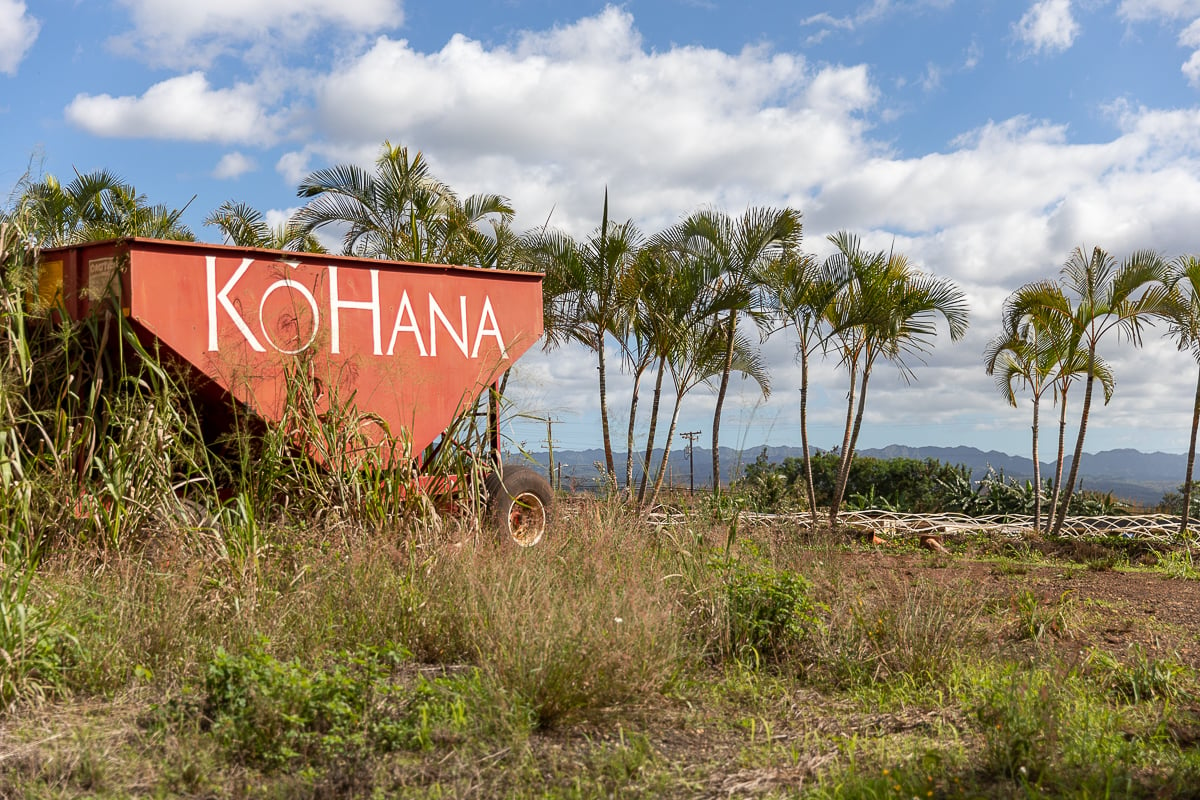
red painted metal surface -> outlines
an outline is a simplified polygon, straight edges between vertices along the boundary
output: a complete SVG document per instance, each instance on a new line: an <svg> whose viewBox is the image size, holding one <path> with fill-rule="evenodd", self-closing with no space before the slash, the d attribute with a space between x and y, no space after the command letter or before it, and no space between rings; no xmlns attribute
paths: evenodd
<svg viewBox="0 0 1200 800"><path fill-rule="evenodd" d="M540 338L543 330L540 274L394 262L143 239L126 239L44 251L39 296L50 302L60 290L62 304L73 319L88 314L107 292L117 293L123 312L137 329L183 359L267 420L280 421L287 397L286 371L302 375L317 396L318 410L349 403L361 413L379 417L361 422L364 435L374 444L398 445L400 455L417 454L435 440L487 387Z"/></svg>

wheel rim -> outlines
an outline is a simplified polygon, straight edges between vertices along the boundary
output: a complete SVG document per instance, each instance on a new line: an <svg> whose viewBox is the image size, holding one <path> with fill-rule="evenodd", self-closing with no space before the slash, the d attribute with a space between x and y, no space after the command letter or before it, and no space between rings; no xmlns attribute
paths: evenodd
<svg viewBox="0 0 1200 800"><path fill-rule="evenodd" d="M508 525L510 536L516 544L522 547L529 547L537 544L543 536L546 528L546 511L542 500L533 492L524 492L514 497L508 515Z"/></svg>

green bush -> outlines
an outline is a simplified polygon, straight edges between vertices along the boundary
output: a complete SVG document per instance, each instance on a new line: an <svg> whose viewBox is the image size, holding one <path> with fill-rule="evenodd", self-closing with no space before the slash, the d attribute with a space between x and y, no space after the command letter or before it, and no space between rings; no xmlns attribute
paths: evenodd
<svg viewBox="0 0 1200 800"><path fill-rule="evenodd" d="M857 456L852 463L845 494L848 502L887 508L905 512L924 513L941 511L944 500L940 485L959 479L970 480L965 467L945 465L935 459L885 458ZM732 489L746 497L749 507L755 511L783 513L807 508L803 458L789 457L778 463L770 463L764 450L754 462L747 467L744 475ZM815 494L818 506L827 506L831 501L836 481L839 457L836 452L816 452L811 459Z"/></svg>
<svg viewBox="0 0 1200 800"><path fill-rule="evenodd" d="M1031 481L1006 477L1003 471L990 468L982 478L975 480L965 465L947 465L935 459L881 458L857 456L852 463L845 495L846 506L851 509L879 509L905 513L928 513L947 512L978 516L1034 513L1035 492ZM802 458L790 457L777 464L768 461L764 450L732 489L745 498L749 508L758 512L787 513L807 508ZM1110 493L1077 490L1071 498L1070 513L1076 516L1097 516L1127 513L1127 509ZM811 459L817 506L829 506L835 485L839 458L836 452L816 452ZM1047 479L1042 486L1042 507L1044 515L1050 513L1051 482Z"/></svg>
<svg viewBox="0 0 1200 800"><path fill-rule="evenodd" d="M717 565L724 571L728 605L728 640L730 653L736 659L755 663L779 661L788 655L820 625L818 614L821 608L811 597L812 584L807 578L795 573L729 559Z"/></svg>

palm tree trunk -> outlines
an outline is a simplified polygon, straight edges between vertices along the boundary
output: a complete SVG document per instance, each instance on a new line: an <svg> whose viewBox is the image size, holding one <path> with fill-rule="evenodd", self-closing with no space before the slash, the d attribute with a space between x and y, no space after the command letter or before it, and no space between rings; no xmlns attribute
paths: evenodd
<svg viewBox="0 0 1200 800"><path fill-rule="evenodd" d="M1067 392L1065 388L1061 395L1061 399L1058 441L1055 473L1049 510L1053 521L1057 514L1065 452L1065 433L1067 421Z"/></svg>
<svg viewBox="0 0 1200 800"><path fill-rule="evenodd" d="M1184 536L1188 527L1192 485L1192 477L1194 467L1198 427L1200 427L1200 377L1198 377L1197 389L1195 397L1189 449L1186 466L1185 480L1183 487L1183 506L1180 530L1180 537ZM1190 557L1190 541L1187 548Z"/></svg>
<svg viewBox="0 0 1200 800"><path fill-rule="evenodd" d="M650 425L647 440L647 446L643 466L643 472L639 486L638 503L642 503L646 494L648 478L652 463L652 457L661 398L663 377L666 370L666 356L660 356L652 405Z"/></svg>
<svg viewBox="0 0 1200 800"><path fill-rule="evenodd" d="M726 349L721 381L716 400L712 430L712 458L713 484L714 494L720 494L721 488L720 457L719 448L719 432L724 400L726 395L732 368L736 336L736 328L737 316L736 311L731 311L729 316Z"/></svg>
<svg viewBox="0 0 1200 800"><path fill-rule="evenodd" d="M852 435L850 441L845 471L841 479L838 500L839 504L845 493L848 483L853 457L855 451L864 414L870 371L869 364L864 370L859 392L858 407L856 412Z"/></svg>
<svg viewBox="0 0 1200 800"><path fill-rule="evenodd" d="M857 383L857 376L856 365L850 364L850 381L846 419L840 456L838 472L829 514L830 532L836 531L840 503L844 487L843 474L848 475L849 465L848 465L855 407Z"/></svg>
<svg viewBox="0 0 1200 800"><path fill-rule="evenodd" d="M606 466L606 481L610 484L610 488L614 488L616 478L611 438L607 403L606 366L604 335L602 328L597 337L598 366L599 374L599 394L603 441Z"/></svg>
<svg viewBox="0 0 1200 800"><path fill-rule="evenodd" d="M637 366L635 368L627 434L627 446L626 479L625 485L627 494L632 498L633 488L633 463L632 459L634 443L636 418L640 389L640 383L645 367Z"/></svg>
<svg viewBox="0 0 1200 800"><path fill-rule="evenodd" d="M1089 372L1086 383L1085 395L1081 412L1078 435L1074 452L1073 461L1064 493L1059 513L1052 531L1052 535L1059 535L1064 524L1068 512L1080 466L1094 384L1094 372L1089 366ZM1093 353L1089 359L1095 358Z"/></svg>
<svg viewBox="0 0 1200 800"><path fill-rule="evenodd" d="M670 424L666 441L664 445L662 458L657 472L652 493L647 505L652 506L659 494L665 475L671 448L671 444L676 428L681 405L681 393L677 392Z"/></svg>
<svg viewBox="0 0 1200 800"><path fill-rule="evenodd" d="M1039 453L1039 421L1040 395L1034 394L1033 401L1032 442L1033 474L1034 498L1033 520L1035 533L1040 530L1041 500L1040 468Z"/></svg>
<svg viewBox="0 0 1200 800"><path fill-rule="evenodd" d="M819 517L816 504L815 491L807 428L808 370L808 356L806 343L802 342L800 352L801 356L800 417L800 429L802 444L807 495L812 519L812 530L815 535L819 524Z"/></svg>

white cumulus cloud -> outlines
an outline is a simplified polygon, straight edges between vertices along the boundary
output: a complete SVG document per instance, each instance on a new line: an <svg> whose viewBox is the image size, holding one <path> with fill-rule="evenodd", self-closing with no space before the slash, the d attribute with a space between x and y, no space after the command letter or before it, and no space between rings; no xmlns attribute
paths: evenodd
<svg viewBox="0 0 1200 800"><path fill-rule="evenodd" d="M1015 27L1016 36L1036 53L1062 51L1071 47L1079 31L1079 27L1072 13L1070 0L1037 0L1021 18Z"/></svg>
<svg viewBox="0 0 1200 800"><path fill-rule="evenodd" d="M235 151L226 154L220 159L212 174L216 179L231 179L239 177L248 172L255 170L257 166L254 160L240 152Z"/></svg>
<svg viewBox="0 0 1200 800"><path fill-rule="evenodd" d="M192 141L266 143L274 140L278 123L260 104L255 88L242 83L226 89L212 89L203 72L193 72L154 84L141 96L77 95L64 112L71 123L95 135L132 138L156 138Z"/></svg>
<svg viewBox="0 0 1200 800"><path fill-rule="evenodd" d="M1074 246L1099 245L1120 256L1146 246L1173 255L1196 246L1187 238L1200 211L1200 130L1200 111L1161 112L1116 103L1108 110L1117 132L1106 139L1078 144L1061 122L1017 117L990 121L950 142L945 151L900 158L876 129L880 93L866 64L814 65L798 54L753 47L730 53L698 46L647 49L627 11L610 8L596 16L492 46L460 35L435 52L421 53L404 41L381 37L315 82L311 140L279 160L276 168L293 184L314 166L351 161L369 166L383 139L424 149L435 173L462 192L495 191L513 198L521 229L549 222L579 236L596 225L605 186L615 218L631 217L650 234L704 204L739 212L750 204L794 205L804 212L807 247L820 253L825 234L842 228L860 233L871 248L896 247L923 267L959 282L968 295L974 322L966 340L953 346L943 338L913 387L881 372L872 424L891 424L908 416L956 419L958 404L1004 413L978 357L998 327L1003 299L1025 281L1053 277ZM1158 396L1122 391L1122 413L1161 420L1164 431L1177 422L1162 397L1190 397L1186 369L1159 375L1150 368L1174 357L1170 344L1152 335L1144 353L1119 348L1109 355L1124 387L1147 381L1169 384ZM590 408L594 400L594 360L573 352L554 355L554 372L541 376L563 408ZM845 389L835 364L823 364L815 381L832 432ZM776 387L797 385L787 343L768 350ZM786 391L757 411L785 428L794 422ZM979 419L1023 429L1028 420L975 411ZM1097 431L1124 423L1100 411L1094 419ZM628 393L627 376L612 375L614 397ZM759 409L751 390L735 401ZM1054 5L1041 7L1054 20Z"/></svg>
<svg viewBox="0 0 1200 800"><path fill-rule="evenodd" d="M399 27L404 21L402 0L206 0L202 2L181 3L176 0L119 0L129 11L134 28L113 42L119 50L147 58L153 62L179 66L205 66L222 53L242 53L248 44L267 45L280 54L317 34L326 39L338 31L362 34Z"/></svg>
<svg viewBox="0 0 1200 800"><path fill-rule="evenodd" d="M0 0L0 73L15 75L19 64L36 40L40 30L40 21L28 14L26 4L20 0Z"/></svg>
<svg viewBox="0 0 1200 800"><path fill-rule="evenodd" d="M1194 221L1200 214L1200 109L1155 110L1120 101L1105 109L1113 127L1081 144L1062 119L1000 118L981 124L936 150L899 155L881 118L881 92L867 63L813 64L801 54L755 46L732 52L698 46L647 47L627 11L611 7L593 16L494 45L459 34L431 53L384 34L343 51L332 65L312 67L304 81L260 76L251 84L215 89L201 71L158 83L139 96L80 95L66 111L70 122L96 134L220 142L246 150L303 131L269 156L282 179L294 187L309 171L335 163L371 164L383 139L424 150L434 172L463 194L487 190L513 198L519 231L549 223L579 236L597 225L606 186L614 219L630 218L650 234L704 205L739 213L750 205L794 205L804 213L807 248L822 253L824 235L843 228L861 234L870 248L897 248L923 267L958 282L967 293L974 322L966 340L953 346L942 337L914 387L881 370L868 426L931 418L945 421L945 437L967 432L965 419L1024 430L1025 415L1005 410L982 371L980 352L998 327L1003 299L1023 282L1054 276L1073 247L1099 245L1119 255L1147 246L1171 255L1195 250ZM1189 424L1192 364L1154 333L1147 337L1147 352L1118 347L1107 355L1119 377L1120 415L1098 408L1093 423L1097 432L1140 417L1163 429L1159 442ZM546 408L593 409L595 360L574 349L548 358L534 354L520 365L548 388ZM794 424L796 374L789 343L774 339L767 345L777 397L761 407L749 389L732 400L785 428ZM1030 48L1053 51L1078 36L1069 3L1043 2L1026 13ZM822 448L835 442L845 388L835 362L815 366ZM228 178L254 167L250 157L229 151L216 170ZM613 397L629 397L628 376L613 370ZM1189 27L1180 44L1200 50L1200 32ZM1154 393L1129 390L1146 384L1158 387Z"/></svg>
<svg viewBox="0 0 1200 800"><path fill-rule="evenodd" d="M1194 48L1193 53L1180 69L1192 87L1200 88L1200 18L1193 22L1180 34L1179 41L1181 46Z"/></svg>
<svg viewBox="0 0 1200 800"><path fill-rule="evenodd" d="M406 42L382 37L358 58L348 61L316 84L314 127L326 141L325 157L369 159L383 139L436 148L437 165L446 179L480 190L504 191L544 214L555 206L557 224L570 224L570 210L596 205L606 183L636 204L628 212L650 211L652 221L687 210L719 185L721 201L736 206L753 192L803 191L873 155L864 138L878 95L865 65L812 67L799 55L751 47L732 54L696 46L647 51L627 12L610 7L596 16L545 32L525 35L509 46L489 47L459 35L435 53L419 53Z"/></svg>
<svg viewBox="0 0 1200 800"><path fill-rule="evenodd" d="M1122 0L1118 8L1119 16L1128 21L1146 21L1162 19L1174 20L1190 18L1200 16L1200 0Z"/></svg>

